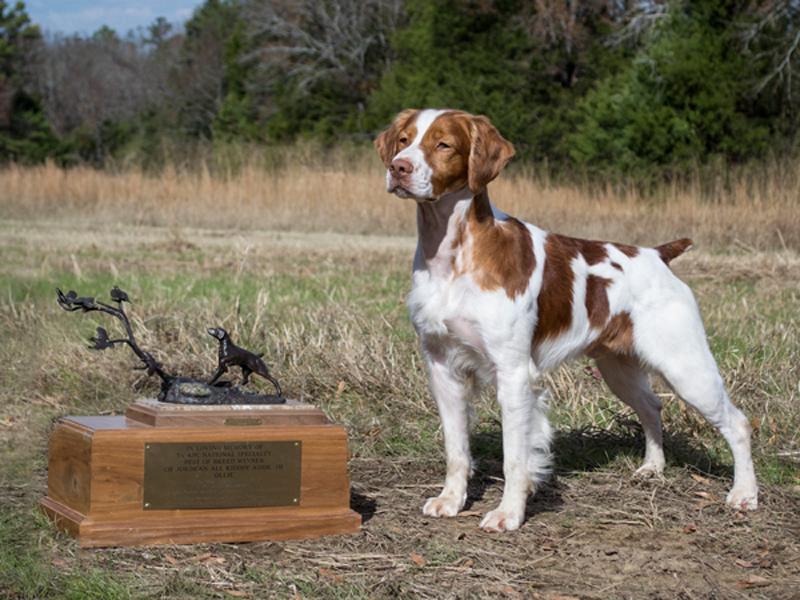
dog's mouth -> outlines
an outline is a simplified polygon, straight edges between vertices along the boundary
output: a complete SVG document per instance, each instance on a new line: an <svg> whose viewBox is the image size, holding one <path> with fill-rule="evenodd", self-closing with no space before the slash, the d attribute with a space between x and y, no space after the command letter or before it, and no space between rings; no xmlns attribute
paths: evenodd
<svg viewBox="0 0 800 600"><path fill-rule="evenodd" d="M398 182L391 182L387 188L387 192L393 194L403 197L407 197L412 195L410 190L402 185Z"/></svg>
<svg viewBox="0 0 800 600"><path fill-rule="evenodd" d="M387 192L395 195L400 198L407 199L412 199L419 203L430 203L434 202L439 198L425 197L419 196L407 187L396 181L391 181L387 187Z"/></svg>

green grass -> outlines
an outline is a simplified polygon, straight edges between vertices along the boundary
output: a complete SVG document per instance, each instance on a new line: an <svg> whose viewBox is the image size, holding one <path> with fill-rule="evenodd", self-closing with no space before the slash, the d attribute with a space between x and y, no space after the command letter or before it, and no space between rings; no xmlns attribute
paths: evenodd
<svg viewBox="0 0 800 600"><path fill-rule="evenodd" d="M354 457L413 458L424 464L443 465L442 436L418 345L403 302L409 284L411 251L362 252L318 246L313 235L297 246L276 239L218 243L217 238L195 232L182 233L191 246L171 245L174 235L163 229L142 232L165 240L162 245L137 243L138 229L120 238L105 237L106 247L80 242L81 231L72 229L37 246L23 246L8 235L0 239L0 404L3 463L0 478L4 490L30 486L42 493L48 435L56 418L68 414L120 413L130 401L158 392L158 382L132 369L138 363L125 346L101 353L87 349L87 340L98 326L117 328L111 316L62 312L56 302L55 287L105 299L114 284L129 292L137 340L173 373L207 377L215 368L216 345L204 329L219 324L230 331L238 343L262 353L289 396L315 403L346 428ZM780 455L800 445L797 377L800 360L800 300L796 280L741 281L734 274L725 279L689 278L702 310L711 344L733 399L755 423L754 456L762 485L797 484L797 464ZM215 598L221 593L187 571L165 576L155 589L144 589L133 574L118 578L97 562L69 572L51 566L49 547L66 543L47 523L32 517L36 492L16 504L3 503L0 517L0 598ZM643 439L632 415L579 362L546 377L552 391L552 420L557 429L555 470L560 475L635 466L642 456ZM717 433L658 383L655 390L663 396L668 465L727 479L731 474L729 450ZM371 591L350 575L342 582L325 573L285 582L278 573L261 570L242 571L240 583L274 586L275 597L326 597L413 596L415 590L406 580ZM478 398L473 452L479 462L496 464L503 458L498 409L489 391ZM419 554L433 566L455 561L450 548L429 540L420 543Z"/></svg>
<svg viewBox="0 0 800 600"><path fill-rule="evenodd" d="M27 511L21 512L8 510L5 506L0 513L0 597L21 598L60 598L68 600L128 600L142 596L133 591L134 581L113 576L93 564L67 573L59 572L47 563L45 553L31 539L31 521L35 522L35 528L45 533L50 527L39 514L33 515Z"/></svg>

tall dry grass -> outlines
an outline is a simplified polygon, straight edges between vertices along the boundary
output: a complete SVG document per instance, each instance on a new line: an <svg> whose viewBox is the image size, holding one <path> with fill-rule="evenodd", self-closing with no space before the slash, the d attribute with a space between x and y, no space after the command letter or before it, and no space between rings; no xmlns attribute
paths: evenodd
<svg viewBox="0 0 800 600"><path fill-rule="evenodd" d="M335 158L298 152L284 160L282 168L264 168L257 156L234 169L211 169L202 161L192 170L166 165L157 177L133 168L112 172L81 166L64 170L51 164L35 167L10 166L0 170L0 210L6 219L68 219L148 225L338 232L360 234L411 235L415 232L414 203L386 195L384 188L384 168L374 154L366 149ZM665 183L645 195L637 185L614 184L598 185L587 180L555 184L532 169L517 166L490 186L493 203L507 212L546 229L593 239L610 239L645 245L689 235L702 247L719 249L731 246L756 249L800 249L800 163L786 161L714 177L701 176Z"/></svg>

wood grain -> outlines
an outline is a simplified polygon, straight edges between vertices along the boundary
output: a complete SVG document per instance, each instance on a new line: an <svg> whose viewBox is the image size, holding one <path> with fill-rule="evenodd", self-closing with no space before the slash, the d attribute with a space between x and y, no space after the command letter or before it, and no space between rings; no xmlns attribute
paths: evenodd
<svg viewBox="0 0 800 600"><path fill-rule="evenodd" d="M284 405L252 405L244 407L171 405L150 400L142 400L129 404L126 414L128 419L153 427L231 427L226 422L247 419L256 419L262 422L257 426L270 427L325 425L328 418L323 411L312 406L289 400Z"/></svg>
<svg viewBox="0 0 800 600"><path fill-rule="evenodd" d="M361 516L349 509L350 485L347 464L347 437L343 428L330 424L297 426L211 427L152 427L125 417L67 417L60 420L51 436L47 497L41 501L40 507L59 527L80 538L81 547L174 543L223 542L314 538L323 535L356 532L360 526ZM298 506L173 510L143 510L144 447L146 443L263 442L302 441L300 502Z"/></svg>

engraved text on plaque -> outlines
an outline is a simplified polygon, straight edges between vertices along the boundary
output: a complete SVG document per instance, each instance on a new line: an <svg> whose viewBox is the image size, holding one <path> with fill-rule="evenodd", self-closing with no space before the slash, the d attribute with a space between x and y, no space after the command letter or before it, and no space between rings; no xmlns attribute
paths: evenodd
<svg viewBox="0 0 800 600"><path fill-rule="evenodd" d="M143 510L156 510L298 506L300 501L302 441L282 441L246 442L146 443L144 453Z"/></svg>

